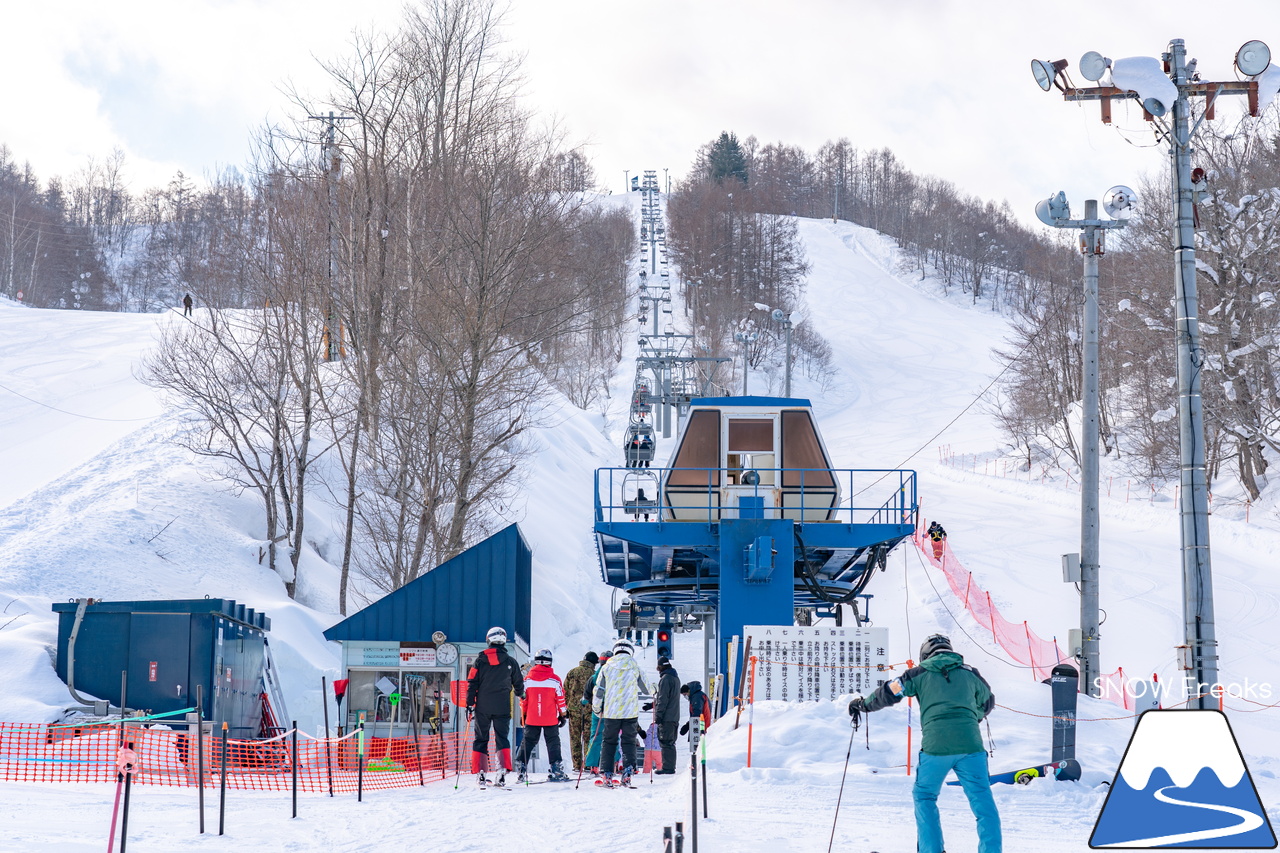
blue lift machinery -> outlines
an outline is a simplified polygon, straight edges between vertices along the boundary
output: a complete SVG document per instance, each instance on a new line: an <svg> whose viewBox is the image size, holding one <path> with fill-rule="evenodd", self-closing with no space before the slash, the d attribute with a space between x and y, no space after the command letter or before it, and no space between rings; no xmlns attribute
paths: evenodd
<svg viewBox="0 0 1280 853"><path fill-rule="evenodd" d="M914 531L918 509L915 472L908 470L835 469L819 433L809 400L761 397L694 398L669 468L605 468L596 470L594 527L604 582L627 593L631 625L644 624L669 633L711 623L716 641L718 672L728 673L727 640L748 625L788 625L827 615L842 624L842 605L849 605L857 625L868 622L869 583L876 569L884 567L889 552Z"/></svg>

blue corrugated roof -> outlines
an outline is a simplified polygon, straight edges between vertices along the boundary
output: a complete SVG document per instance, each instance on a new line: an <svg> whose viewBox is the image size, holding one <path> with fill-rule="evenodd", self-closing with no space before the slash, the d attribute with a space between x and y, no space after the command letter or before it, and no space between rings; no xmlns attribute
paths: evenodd
<svg viewBox="0 0 1280 853"><path fill-rule="evenodd" d="M502 626L528 649L531 619L531 549L514 523L323 632L327 640L429 642L434 631L443 631L452 642L483 642L490 627Z"/></svg>
<svg viewBox="0 0 1280 853"><path fill-rule="evenodd" d="M802 398L764 397L756 396L697 398L691 399L691 406L757 406L778 408L797 407L812 407L811 400Z"/></svg>

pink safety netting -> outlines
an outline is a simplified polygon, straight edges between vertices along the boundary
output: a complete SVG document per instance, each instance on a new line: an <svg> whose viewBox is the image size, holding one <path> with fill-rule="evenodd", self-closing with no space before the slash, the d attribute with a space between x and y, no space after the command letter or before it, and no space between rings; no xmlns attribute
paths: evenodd
<svg viewBox="0 0 1280 853"><path fill-rule="evenodd" d="M1048 678L1054 666L1061 663L1078 669L1076 662L1059 648L1056 640L1044 640L1031 629L1027 621L1013 622L1004 617L994 605L989 592L981 588L970 571L964 568L945 538L937 544L926 535L923 522L912 538L928 565L942 572L953 594L981 627L992 634L994 640L1014 661L1028 667L1038 681ZM1114 672L1101 676L1101 695L1129 710L1134 708L1134 696L1121 667Z"/></svg>

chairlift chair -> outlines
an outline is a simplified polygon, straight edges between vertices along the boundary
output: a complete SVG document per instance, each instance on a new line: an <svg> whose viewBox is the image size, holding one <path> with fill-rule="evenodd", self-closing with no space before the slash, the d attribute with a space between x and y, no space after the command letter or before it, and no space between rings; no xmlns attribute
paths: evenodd
<svg viewBox="0 0 1280 853"><path fill-rule="evenodd" d="M621 485L624 510L626 514L648 522L650 515L658 515L658 498L660 486L658 474L646 471L642 473L630 473L625 476Z"/></svg>
<svg viewBox="0 0 1280 853"><path fill-rule="evenodd" d="M649 424L641 422L632 424L628 428L624 445L627 467L632 468L647 468L654 459L656 448L653 429Z"/></svg>

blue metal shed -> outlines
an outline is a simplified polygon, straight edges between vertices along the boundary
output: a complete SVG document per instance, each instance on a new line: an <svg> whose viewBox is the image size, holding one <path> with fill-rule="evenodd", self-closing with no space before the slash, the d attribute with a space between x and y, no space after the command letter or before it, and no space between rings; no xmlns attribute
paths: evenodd
<svg viewBox="0 0 1280 853"><path fill-rule="evenodd" d="M426 724L431 732L459 729L458 716L447 708L462 701L456 693L475 656L486 647L485 635L492 626L502 626L510 636L509 650L519 663L529 659L531 613L532 551L514 523L323 632L326 639L343 643L343 676L348 680L345 715L340 717L339 726L354 725L363 715L376 735L408 736L413 702L427 702ZM397 693L417 698L395 704L390 697Z"/></svg>
<svg viewBox="0 0 1280 853"><path fill-rule="evenodd" d="M163 713L196 706L197 685L203 688L206 721L227 722L233 736L244 738L267 734L278 722L264 716L264 694L273 692L274 714L285 714L282 697L269 686L269 654L265 638L271 624L268 616L229 599L126 601L84 600L52 605L59 618L56 672L74 691L79 690L114 704ZM122 696L122 673L127 673L126 694Z"/></svg>

